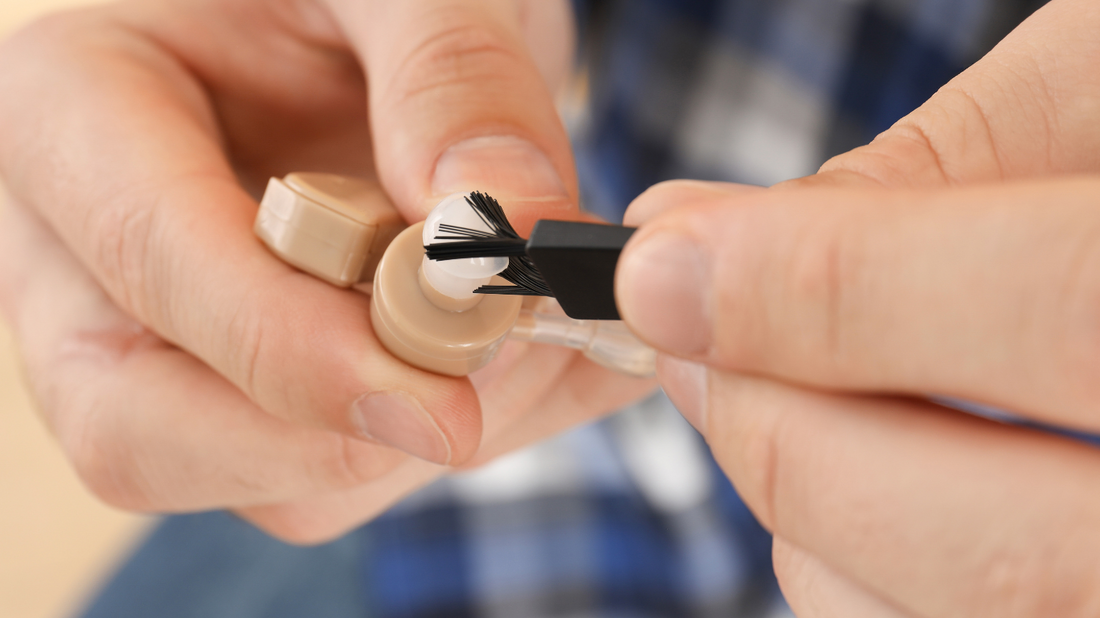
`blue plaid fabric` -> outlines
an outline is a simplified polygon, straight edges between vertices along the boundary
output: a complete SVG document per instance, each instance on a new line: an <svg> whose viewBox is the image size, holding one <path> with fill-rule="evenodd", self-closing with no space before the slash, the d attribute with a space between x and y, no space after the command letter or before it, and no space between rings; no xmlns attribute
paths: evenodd
<svg viewBox="0 0 1100 618"><path fill-rule="evenodd" d="M587 208L610 220L618 220L630 201L654 182L676 178L697 178L767 185L813 173L827 158L866 143L929 98L943 84L982 55L1043 2L1029 0L577 0L586 39L585 57L591 105L584 116L574 121L577 158Z"/></svg>
<svg viewBox="0 0 1100 618"><path fill-rule="evenodd" d="M406 618L445 616L779 616L785 611L770 566L770 540L705 451L697 435L660 394L603 423L580 429L497 462L485 469L440 482L367 526L371 542L364 575L368 598L379 615Z"/></svg>
<svg viewBox="0 0 1100 618"><path fill-rule="evenodd" d="M220 513L168 518L85 613L88 618L141 616L186 617L380 616L386 618L596 616L781 616L787 614L771 571L770 540L724 478L701 441L660 396L612 418L504 458L481 470L441 480L348 537L321 548L289 548ZM827 157L865 143L925 100L1042 3L1031 0L575 0L583 35L581 94L587 105L564 112L573 134L585 206L610 220L618 220L630 200L656 181L681 177L726 180L766 185L813 172Z"/></svg>

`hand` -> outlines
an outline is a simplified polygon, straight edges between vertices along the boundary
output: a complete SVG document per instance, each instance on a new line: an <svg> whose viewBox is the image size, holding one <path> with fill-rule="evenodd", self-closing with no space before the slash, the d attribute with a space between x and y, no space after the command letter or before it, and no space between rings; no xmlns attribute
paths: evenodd
<svg viewBox="0 0 1100 618"><path fill-rule="evenodd" d="M651 384L610 375L570 352L538 346L510 348L474 382L414 370L387 354L370 331L367 296L329 286L278 261L251 234L256 195L270 176L302 169L374 177L409 221L421 218L439 197L460 189L484 188L514 207L509 216L522 229L541 216L569 217L576 212L577 189L568 142L551 97L568 72L573 38L568 3L539 0L276 0L200 0L192 2L122 3L48 18L13 38L0 49L0 171L11 196L0 227L0 305L13 327L43 415L83 480L104 500L130 510L178 511L229 507L277 536L293 541L320 541L359 524L454 465L475 463L615 408L652 388Z"/></svg>
<svg viewBox="0 0 1100 618"><path fill-rule="evenodd" d="M999 406L1032 420L1100 432L1100 122L1100 38L1100 8L1092 1L1054 0L921 108L870 144L827 163L816 176L759 192L718 184L667 183L638 198L627 217L645 222L627 248L620 264L616 293L628 325L663 352L659 380L689 420L703 432L721 464L762 523L775 533L775 565L784 591L799 617L1097 616L1100 607L1100 451L1066 438L974 417L933 405L927 395L946 395Z"/></svg>

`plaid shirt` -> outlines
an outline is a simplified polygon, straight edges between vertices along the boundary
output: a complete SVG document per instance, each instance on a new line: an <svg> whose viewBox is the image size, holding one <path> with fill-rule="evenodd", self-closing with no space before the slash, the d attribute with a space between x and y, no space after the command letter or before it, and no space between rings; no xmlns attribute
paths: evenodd
<svg viewBox="0 0 1100 618"><path fill-rule="evenodd" d="M504 458L486 468L439 481L353 534L329 546L307 549L282 547L222 515L170 517L91 608L86 616L375 616L394 618L485 616L777 616L786 612L771 571L770 541L719 470L700 439L660 395L624 413ZM768 184L811 173L828 157L865 143L927 99L1041 3L1029 0L576 0L584 41L585 109L565 113L574 137L585 206L610 220L618 220L629 201L658 180L686 177ZM169 607L141 603L204 575L210 584L192 584L192 594L175 594ZM166 574L157 553L173 553L179 566Z"/></svg>
<svg viewBox="0 0 1100 618"><path fill-rule="evenodd" d="M708 455L695 431L678 415L663 395L658 395L599 424L585 427L502 459L485 468L438 482L367 526L370 541L364 573L368 599L378 615L392 617L466 616L513 617L568 616L777 616L784 608L770 566L770 540Z"/></svg>

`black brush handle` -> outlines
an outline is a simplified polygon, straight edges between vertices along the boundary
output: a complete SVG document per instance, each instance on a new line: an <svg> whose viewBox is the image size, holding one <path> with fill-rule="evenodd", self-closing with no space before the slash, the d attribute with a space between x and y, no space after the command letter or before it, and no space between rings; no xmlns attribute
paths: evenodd
<svg viewBox="0 0 1100 618"><path fill-rule="evenodd" d="M603 224L550 220L540 220L535 225L526 245L526 253L533 262L567 315L575 319L620 320L614 297L614 273L622 249L637 228Z"/></svg>

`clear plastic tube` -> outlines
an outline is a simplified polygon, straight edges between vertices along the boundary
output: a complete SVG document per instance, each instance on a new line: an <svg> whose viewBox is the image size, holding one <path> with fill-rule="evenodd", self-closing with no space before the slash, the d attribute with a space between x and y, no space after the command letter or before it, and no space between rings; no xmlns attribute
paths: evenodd
<svg viewBox="0 0 1100 618"><path fill-rule="evenodd" d="M563 346L581 351L586 357L600 365L618 372L638 377L652 377L656 371L656 351L642 342L620 321L590 320L575 320L564 315L554 301L545 298L537 308L524 307L508 336L508 339Z"/></svg>

